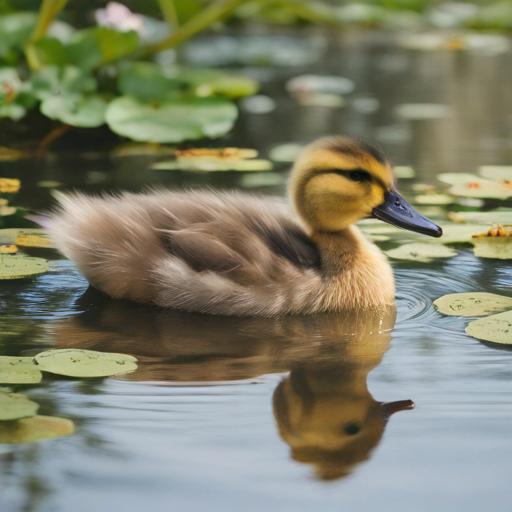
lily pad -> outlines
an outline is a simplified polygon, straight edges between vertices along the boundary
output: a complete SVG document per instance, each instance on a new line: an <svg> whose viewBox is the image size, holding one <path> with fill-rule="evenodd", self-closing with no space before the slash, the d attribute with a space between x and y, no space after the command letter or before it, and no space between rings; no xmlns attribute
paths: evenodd
<svg viewBox="0 0 512 512"><path fill-rule="evenodd" d="M481 212L477 211L459 212L450 212L449 217L453 222L460 223L479 222L493 224L491 223L502 224L512 224L512 210L495 210L493 211Z"/></svg>
<svg viewBox="0 0 512 512"><path fill-rule="evenodd" d="M486 341L503 344L512 345L512 311L505 312L493 315L471 322L465 329L466 333L475 338Z"/></svg>
<svg viewBox="0 0 512 512"><path fill-rule="evenodd" d="M196 158L180 158L176 160L160 162L151 166L152 169L159 170L184 170L208 172L229 171L263 171L272 170L273 166L269 160L259 159L224 160L213 157L198 157Z"/></svg>
<svg viewBox="0 0 512 512"><path fill-rule="evenodd" d="M50 266L47 260L40 258L28 257L20 255L0 255L0 280L5 279L17 279L26 278L42 274L48 271Z"/></svg>
<svg viewBox="0 0 512 512"><path fill-rule="evenodd" d="M128 355L112 353L106 353L87 350L71 349L57 349L43 352L35 356L35 360L40 370L60 375L82 378L105 377L133 371L137 369L136 358Z"/></svg>
<svg viewBox="0 0 512 512"><path fill-rule="evenodd" d="M49 236L45 233L40 231L34 232L29 232L21 231L16 238L15 245L23 247L51 248L55 248Z"/></svg>
<svg viewBox="0 0 512 512"><path fill-rule="evenodd" d="M404 119L411 120L419 120L442 119L447 118L452 116L453 110L450 106L442 104L426 104L404 104L397 106L395 110L398 116Z"/></svg>
<svg viewBox="0 0 512 512"><path fill-rule="evenodd" d="M476 175L463 173L444 173L437 176L438 180L453 185L448 191L451 195L482 198L494 198L503 199L512 196L512 187L500 182L482 178Z"/></svg>
<svg viewBox="0 0 512 512"><path fill-rule="evenodd" d="M393 172L396 178L403 179L408 179L413 178L416 176L416 172L414 168L409 166L396 166L394 167L393 168Z"/></svg>
<svg viewBox="0 0 512 512"><path fill-rule="evenodd" d="M17 245L0 245L0 254L15 254L18 250L19 249L15 246Z"/></svg>
<svg viewBox="0 0 512 512"><path fill-rule="evenodd" d="M39 406L37 403L33 402L23 395L11 393L2 393L0 395L0 421L10 421L33 416L37 413Z"/></svg>
<svg viewBox="0 0 512 512"><path fill-rule="evenodd" d="M512 166L501 166L487 165L479 167L478 174L483 177L488 179L500 181L505 181L512 182Z"/></svg>
<svg viewBox="0 0 512 512"><path fill-rule="evenodd" d="M56 119L68 125L86 128L98 127L105 123L105 114L107 107L107 102L102 99L99 95L84 96L80 94L64 94L56 96L48 97L41 104L40 109L43 114L51 119Z"/></svg>
<svg viewBox="0 0 512 512"><path fill-rule="evenodd" d="M433 304L438 312L445 315L467 317L491 315L505 310L512 309L512 298L484 292L476 292L474 293L463 293L449 294L436 299Z"/></svg>
<svg viewBox="0 0 512 512"><path fill-rule="evenodd" d="M42 374L34 363L33 358L31 357L20 357L0 356L0 384L35 384L40 382L42 378Z"/></svg>
<svg viewBox="0 0 512 512"><path fill-rule="evenodd" d="M450 258L457 255L458 252L441 244L433 243L412 243L401 245L400 247L386 251L385 254L390 257L396 259L415 261L428 263L437 258Z"/></svg>
<svg viewBox="0 0 512 512"><path fill-rule="evenodd" d="M419 195L415 197L415 201L417 204L428 205L447 205L452 204L456 201L454 197L446 194L436 193L426 193L428 194Z"/></svg>
<svg viewBox="0 0 512 512"><path fill-rule="evenodd" d="M229 100L221 97L203 98L192 98L178 97L166 100L160 103L145 103L128 96L122 96L111 102L107 108L106 117L107 124L114 132L138 141L167 142L181 142L185 140L198 139L205 137L215 138L225 134L231 129L238 115L237 107Z"/></svg>
<svg viewBox="0 0 512 512"><path fill-rule="evenodd" d="M269 158L276 162L293 163L298 157L304 148L305 147L303 144L293 143L288 143L277 146L273 148L269 151Z"/></svg>
<svg viewBox="0 0 512 512"><path fill-rule="evenodd" d="M477 257L497 259L512 259L512 236L481 236L483 237L473 238L472 242L474 245L474 253Z"/></svg>
<svg viewBox="0 0 512 512"><path fill-rule="evenodd" d="M57 438L69 435L74 432L74 425L72 420L56 417L41 416L37 415L32 417L19 420L15 422L4 423L0 423L0 443L17 444L35 442L43 440Z"/></svg>
<svg viewBox="0 0 512 512"><path fill-rule="evenodd" d="M441 227L443 231L443 235L439 241L444 244L467 243L475 244L473 236L481 233L491 228L493 226L489 224L446 224L442 223Z"/></svg>

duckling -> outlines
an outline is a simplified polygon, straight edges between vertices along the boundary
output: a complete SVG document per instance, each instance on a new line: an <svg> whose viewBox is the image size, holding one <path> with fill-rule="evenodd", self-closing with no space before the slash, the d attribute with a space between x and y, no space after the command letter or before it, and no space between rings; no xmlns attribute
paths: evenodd
<svg viewBox="0 0 512 512"><path fill-rule="evenodd" d="M394 303L394 282L392 270L385 257L353 224L358 220L372 216L394 225L433 236L441 236L441 229L413 209L394 189L394 178L389 162L379 146L369 141L333 136L319 139L304 149L293 167L289 184L289 196L298 218L285 205L274 199L233 192L196 191L178 192L160 190L138 194L124 193L114 196L91 197L80 193L62 196L59 200L61 208L50 222L50 230L57 246L76 266L93 287L114 298L201 313L243 316L277 316L289 314L310 314Z"/></svg>

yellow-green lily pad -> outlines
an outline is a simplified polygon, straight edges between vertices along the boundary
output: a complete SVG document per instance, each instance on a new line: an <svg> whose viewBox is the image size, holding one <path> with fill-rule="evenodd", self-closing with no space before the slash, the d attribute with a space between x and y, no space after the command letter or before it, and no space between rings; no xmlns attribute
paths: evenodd
<svg viewBox="0 0 512 512"><path fill-rule="evenodd" d="M443 231L443 235L439 240L441 243L446 244L469 243L474 244L475 239L471 237L491 229L492 225L488 224L471 224L440 224Z"/></svg>
<svg viewBox="0 0 512 512"><path fill-rule="evenodd" d="M450 212L449 217L453 222L462 223L480 222L490 224L496 223L497 224L512 224L512 211L508 210L494 210L496 211L478 212L480 211L456 212Z"/></svg>
<svg viewBox="0 0 512 512"><path fill-rule="evenodd" d="M410 179L416 177L416 172L413 167L407 166L397 166L393 167L393 172L396 178L401 179Z"/></svg>
<svg viewBox="0 0 512 512"><path fill-rule="evenodd" d="M437 176L437 179L453 186L447 191L453 195L458 196L482 198L494 198L503 199L512 196L512 187L500 182L482 178L476 175L461 173L444 173Z"/></svg>
<svg viewBox="0 0 512 512"><path fill-rule="evenodd" d="M48 271L50 266L47 260L41 258L29 257L20 255L0 254L0 280L5 279L19 279L26 278L42 274Z"/></svg>
<svg viewBox="0 0 512 512"><path fill-rule="evenodd" d="M137 369L136 358L125 354L107 353L87 350L73 349L57 349L43 352L35 356L35 360L40 370L60 375L83 378L105 377L133 371Z"/></svg>
<svg viewBox="0 0 512 512"><path fill-rule="evenodd" d="M35 384L40 382L42 378L42 374L34 363L32 357L20 357L0 356L0 384Z"/></svg>
<svg viewBox="0 0 512 512"><path fill-rule="evenodd" d="M415 203L423 205L447 205L455 203L455 198L450 195L438 193L426 193L428 194L419 195L415 197Z"/></svg>
<svg viewBox="0 0 512 512"><path fill-rule="evenodd" d="M40 416L38 415L29 418L21 419L15 422L0 423L0 443L15 444L29 443L49 439L57 438L69 435L74 432L74 425L71 420L57 417Z"/></svg>
<svg viewBox="0 0 512 512"><path fill-rule="evenodd" d="M12 393L6 393L0 392L0 421L10 421L30 417L36 415L39 406L37 403L33 402L23 395Z"/></svg>
<svg viewBox="0 0 512 512"><path fill-rule="evenodd" d="M51 248L55 248L48 234L40 230L38 231L30 232L22 231L19 233L15 242L15 245L23 247Z"/></svg>
<svg viewBox="0 0 512 512"><path fill-rule="evenodd" d="M512 166L504 166L487 165L479 167L478 171L479 175L485 178L493 180L501 181L505 181L512 182Z"/></svg>
<svg viewBox="0 0 512 512"><path fill-rule="evenodd" d="M457 251L437 243L411 243L402 245L400 247L386 251L385 254L390 257L396 259L407 260L427 263L438 258L450 258L457 255Z"/></svg>
<svg viewBox="0 0 512 512"><path fill-rule="evenodd" d="M213 157L198 157L196 158L182 158L175 160L166 161L157 163L151 166L152 169L159 170L183 170L209 172L230 171L265 171L272 170L273 166L269 160L261 159L253 159L225 160Z"/></svg>
<svg viewBox="0 0 512 512"><path fill-rule="evenodd" d="M507 311L505 312L489 316L472 322L467 326L465 330L467 334L478 339L490 342L509 345L512 345L512 311Z"/></svg>
<svg viewBox="0 0 512 512"><path fill-rule="evenodd" d="M450 316L459 316L468 317L489 315L504 311L512 308L512 298L490 293L479 292L473 293L460 293L444 295L433 302L434 306L439 313Z"/></svg>
<svg viewBox="0 0 512 512"><path fill-rule="evenodd" d="M474 245L474 254L478 257L496 259L512 259L512 236L484 236L477 238L473 238L472 242Z"/></svg>

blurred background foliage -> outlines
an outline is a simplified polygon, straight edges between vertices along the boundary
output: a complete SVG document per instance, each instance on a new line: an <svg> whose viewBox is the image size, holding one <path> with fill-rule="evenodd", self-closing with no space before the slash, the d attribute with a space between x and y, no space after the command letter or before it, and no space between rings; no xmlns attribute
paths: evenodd
<svg viewBox="0 0 512 512"><path fill-rule="evenodd" d="M257 93L259 85L254 79L229 70L183 66L174 49L205 30L221 32L229 26L251 22L270 24L320 24L340 29L359 27L412 31L428 29L506 31L512 29L512 3L508 0L491 1L441 2L425 0L360 0L356 2L337 0L132 0L119 3L96 0L3 0L0 4L0 117L15 122L34 112L60 124L51 136L57 136L69 127L94 128L106 124L115 133L133 140L163 143L178 143L188 140L220 137L232 128L237 116L236 99Z"/></svg>

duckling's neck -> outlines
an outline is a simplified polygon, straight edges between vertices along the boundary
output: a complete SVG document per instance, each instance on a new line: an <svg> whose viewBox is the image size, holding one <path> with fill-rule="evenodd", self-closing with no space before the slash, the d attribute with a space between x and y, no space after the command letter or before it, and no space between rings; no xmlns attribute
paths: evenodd
<svg viewBox="0 0 512 512"><path fill-rule="evenodd" d="M337 309L336 304L342 304L344 308L349 307L367 307L394 303L395 290L393 272L386 258L374 244L365 238L359 229L355 226L350 226L343 230L336 232L323 232L319 231L312 233L311 237L316 244L320 251L323 274L331 281L328 292L325 297L326 307L333 306Z"/></svg>

